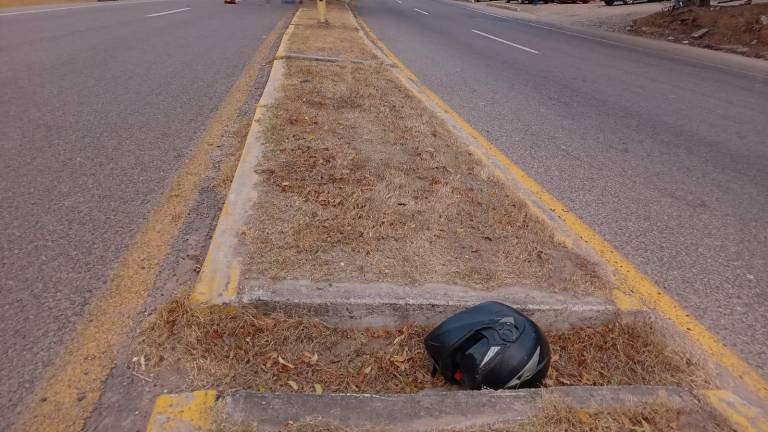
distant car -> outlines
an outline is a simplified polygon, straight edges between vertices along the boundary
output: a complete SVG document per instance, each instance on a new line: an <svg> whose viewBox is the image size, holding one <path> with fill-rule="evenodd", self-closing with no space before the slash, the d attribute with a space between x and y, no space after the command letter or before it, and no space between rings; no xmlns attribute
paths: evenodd
<svg viewBox="0 0 768 432"><path fill-rule="evenodd" d="M590 2L592 0L536 0L536 3L541 3L545 4L552 3L562 4L569 3L583 3L585 4ZM531 3L531 4L535 1L533 0L519 0L519 3L522 4ZM509 3L509 1L506 2Z"/></svg>
<svg viewBox="0 0 768 432"><path fill-rule="evenodd" d="M621 0L622 3L626 5L630 5L634 3L642 2L644 1L634 0ZM603 1L607 6L611 6L615 4L617 0L603 0ZM664 0L646 0L646 2L653 2L662 1Z"/></svg>

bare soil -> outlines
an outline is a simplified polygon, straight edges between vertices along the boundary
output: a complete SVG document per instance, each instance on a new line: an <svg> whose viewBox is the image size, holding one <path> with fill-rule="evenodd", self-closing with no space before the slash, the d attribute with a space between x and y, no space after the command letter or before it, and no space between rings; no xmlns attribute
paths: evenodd
<svg viewBox="0 0 768 432"><path fill-rule="evenodd" d="M747 56L768 59L768 3L737 6L704 8L690 7L673 11L662 11L633 21L633 32L637 34L684 43L691 45L737 53ZM692 38L690 34L707 27L710 31L699 39ZM761 22L761 16L766 17Z"/></svg>
<svg viewBox="0 0 768 432"><path fill-rule="evenodd" d="M515 11L515 15L519 15L531 19L585 28L622 32L626 32L626 27L632 25L632 20L657 12L671 3L668 2L650 2L625 5L618 2L612 6L605 5L602 1L585 4L539 4L535 6L530 4L519 4L515 2L508 4L501 0L495 0L486 4L499 8Z"/></svg>
<svg viewBox="0 0 768 432"><path fill-rule="evenodd" d="M184 299L173 301L156 315L151 323L142 331L132 367L139 373L151 379L172 369L187 377L186 387L179 391L214 388L222 390L236 388L275 392L386 393L413 393L428 388L448 385L440 378L431 376L431 365L423 346L423 339L430 329L418 326L408 326L396 329L347 329L330 327L317 320L277 315L263 315L248 307L236 308L225 306L193 308ZM596 328L580 328L568 332L548 334L553 354L553 362L545 386L577 385L675 385L690 389L707 387L708 368L668 345L653 332L653 326L645 322L632 324L616 323Z"/></svg>
<svg viewBox="0 0 768 432"><path fill-rule="evenodd" d="M258 198L243 238L249 249L244 278L300 279L337 281L390 282L414 285L431 282L453 284L485 289L514 285L580 294L605 295L610 285L598 273L594 265L556 241L550 228L531 213L525 203L451 134L445 124L404 87L388 68L376 62L364 64L315 62L292 60L286 66L282 95L266 115L266 146L259 167ZM326 47L344 47L343 51L370 51L359 33L348 30L348 23L339 19L341 29L335 27L336 13L348 13L342 4L330 1L331 21L327 26L296 25L289 41L323 40ZM318 51L322 54L341 56L340 52ZM305 44L303 54L312 53Z"/></svg>

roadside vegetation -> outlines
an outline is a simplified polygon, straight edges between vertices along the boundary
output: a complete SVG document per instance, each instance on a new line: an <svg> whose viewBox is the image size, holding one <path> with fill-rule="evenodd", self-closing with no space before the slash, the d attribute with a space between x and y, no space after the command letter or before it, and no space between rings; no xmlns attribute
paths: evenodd
<svg viewBox="0 0 768 432"><path fill-rule="evenodd" d="M281 96L265 116L265 149L259 165L258 197L243 238L250 252L244 267L244 278L296 279L403 283L412 286L430 282L456 284L487 290L505 286L521 286L554 291L604 296L611 286L599 273L596 266L557 241L552 230L528 209L527 205L447 129L443 122L403 86L366 44L343 4L330 2L329 25L321 25L312 20L293 27L287 53L340 58L336 61L292 60L286 63Z"/></svg>
<svg viewBox="0 0 768 432"><path fill-rule="evenodd" d="M141 334L132 367L140 374L155 377L161 370L175 369L188 379L183 390L240 388L259 391L313 393L410 393L447 385L441 378L431 376L431 364L423 348L423 337L432 329L421 326L406 326L394 329L354 329L330 327L317 320L275 314L265 315L252 306L233 308L228 306L194 307L184 299L173 301L159 312ZM544 386L583 385L673 385L691 389L707 387L708 368L667 343L655 334L653 325L647 322L617 323L592 328L588 327L547 334L553 353L552 367Z"/></svg>
<svg viewBox="0 0 768 432"><path fill-rule="evenodd" d="M248 251L241 277L247 279L395 282L415 287L432 281L488 290L510 285L588 296L605 296L612 286L595 265L556 240L554 232L415 96L409 92L362 38L344 4L332 1L328 4L330 25L318 25L315 18L299 19L290 34L280 97L264 114L265 144L258 168L257 196L247 227L240 233ZM431 374L431 364L423 348L423 338L431 328L415 325L392 328L334 328L312 317L262 313L256 305L193 306L183 297L160 309L139 334L131 370L150 381L171 374L187 378L174 391L206 389L315 394L338 393L399 394L447 390L444 380ZM545 386L671 385L689 389L708 388L709 368L656 333L652 321L618 321L610 324L547 333L554 357ZM524 423L477 430L504 431L727 431L704 412L691 412L660 403L613 410L577 410L564 401L544 398L541 411ZM285 431L326 431L349 430L311 420L286 425ZM255 431L258 426L217 424L217 431ZM689 428L689 418L696 418L706 428Z"/></svg>
<svg viewBox="0 0 768 432"><path fill-rule="evenodd" d="M674 10L665 10L642 18L634 19L632 32L635 33L701 47L737 53L747 56L768 59L768 3L722 7L690 7ZM708 29L701 37L694 37L695 32Z"/></svg>

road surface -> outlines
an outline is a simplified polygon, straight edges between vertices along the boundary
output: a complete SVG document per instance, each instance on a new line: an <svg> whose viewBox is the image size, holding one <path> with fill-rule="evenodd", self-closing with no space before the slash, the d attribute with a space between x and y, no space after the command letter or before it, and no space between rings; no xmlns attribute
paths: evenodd
<svg viewBox="0 0 768 432"><path fill-rule="evenodd" d="M763 374L768 375L768 227L768 63L666 43L517 19L500 9L447 0L357 0L357 10L374 32L419 78L527 172L687 308L699 320Z"/></svg>
<svg viewBox="0 0 768 432"><path fill-rule="evenodd" d="M200 137L209 120L267 34L293 8L276 1L247 0L236 6L226 6L220 1L190 0L159 0L59 5L17 9L0 9L0 175L0 347L0 430L8 430L23 398L28 395L81 316L84 308L105 286L107 278L171 178Z"/></svg>

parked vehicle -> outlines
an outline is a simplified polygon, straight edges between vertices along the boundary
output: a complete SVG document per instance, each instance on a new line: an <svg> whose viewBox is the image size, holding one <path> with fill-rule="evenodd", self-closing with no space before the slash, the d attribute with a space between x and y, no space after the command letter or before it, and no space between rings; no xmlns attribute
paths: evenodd
<svg viewBox="0 0 768 432"><path fill-rule="evenodd" d="M634 0L619 0L622 4L629 5L640 2L642 1ZM608 6L610 6L614 5L617 1L617 0L603 0L604 4ZM645 0L648 2L653 2L662 1L664 0Z"/></svg>
<svg viewBox="0 0 768 432"><path fill-rule="evenodd" d="M561 4L566 4L581 3L585 4L590 2L592 0L519 0L519 4L524 4L528 3L531 4L535 3L544 4L554 3ZM506 0L507 4L511 0Z"/></svg>

